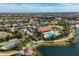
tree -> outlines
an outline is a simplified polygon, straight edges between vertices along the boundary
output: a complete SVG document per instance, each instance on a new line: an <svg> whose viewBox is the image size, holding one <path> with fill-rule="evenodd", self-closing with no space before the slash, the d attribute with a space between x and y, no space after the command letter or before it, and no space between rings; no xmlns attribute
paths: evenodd
<svg viewBox="0 0 79 59"><path fill-rule="evenodd" d="M21 31L20 30L16 30L12 33L15 35L15 38L19 38L19 39L23 37L23 35Z"/></svg>
<svg viewBox="0 0 79 59"><path fill-rule="evenodd" d="M6 36L5 40L8 41L9 41L11 37L9 36L10 35Z"/></svg>
<svg viewBox="0 0 79 59"><path fill-rule="evenodd" d="M0 38L0 43L3 42L5 42L5 39L4 38Z"/></svg>

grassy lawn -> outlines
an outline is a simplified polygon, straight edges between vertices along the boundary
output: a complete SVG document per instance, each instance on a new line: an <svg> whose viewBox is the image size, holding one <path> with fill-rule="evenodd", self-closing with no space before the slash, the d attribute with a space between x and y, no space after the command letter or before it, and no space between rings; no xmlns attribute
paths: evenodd
<svg viewBox="0 0 79 59"><path fill-rule="evenodd" d="M42 44L44 45L48 45L51 46L49 45L54 46L65 46L71 44L69 42L63 41L61 42L46 42Z"/></svg>
<svg viewBox="0 0 79 59"><path fill-rule="evenodd" d="M42 45L49 46L65 46L70 45L70 43L65 41L58 42L48 41L44 41L46 42L35 43L36 47L38 47Z"/></svg>
<svg viewBox="0 0 79 59"><path fill-rule="evenodd" d="M72 42L74 43L79 42L79 38L75 37Z"/></svg>
<svg viewBox="0 0 79 59"><path fill-rule="evenodd" d="M51 27L54 28L52 27L56 28L60 28L58 29L62 30L65 28L63 26L55 25L53 26Z"/></svg>
<svg viewBox="0 0 79 59"><path fill-rule="evenodd" d="M40 50L39 52L36 47L34 50L33 48L33 54L31 55L36 56L41 56Z"/></svg>

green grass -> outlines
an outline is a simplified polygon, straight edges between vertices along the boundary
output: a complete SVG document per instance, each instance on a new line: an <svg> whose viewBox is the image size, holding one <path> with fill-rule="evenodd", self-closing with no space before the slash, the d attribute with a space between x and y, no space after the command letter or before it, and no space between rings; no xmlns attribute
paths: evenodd
<svg viewBox="0 0 79 59"><path fill-rule="evenodd" d="M36 48L34 49L33 50L33 54L31 55L36 56L41 56L43 54L39 53L41 52L37 50L37 48Z"/></svg>
<svg viewBox="0 0 79 59"><path fill-rule="evenodd" d="M61 41L63 42L46 42L47 45L49 45L56 46L54 45L59 46L63 46L70 45L70 43L65 41Z"/></svg>
<svg viewBox="0 0 79 59"><path fill-rule="evenodd" d="M79 38L77 37L75 37L72 42L74 43L79 42Z"/></svg>

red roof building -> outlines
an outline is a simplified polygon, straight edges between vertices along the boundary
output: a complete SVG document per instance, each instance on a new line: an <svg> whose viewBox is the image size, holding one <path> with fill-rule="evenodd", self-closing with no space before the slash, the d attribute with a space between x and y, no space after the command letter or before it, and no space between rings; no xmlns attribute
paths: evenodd
<svg viewBox="0 0 79 59"><path fill-rule="evenodd" d="M39 31L44 32L51 31L52 29L50 25L46 26L41 26L39 27Z"/></svg>

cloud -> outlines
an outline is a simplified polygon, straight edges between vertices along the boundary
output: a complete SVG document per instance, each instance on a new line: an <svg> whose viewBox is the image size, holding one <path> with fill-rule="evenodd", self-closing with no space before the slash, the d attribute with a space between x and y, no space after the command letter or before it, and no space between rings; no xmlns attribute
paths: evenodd
<svg viewBox="0 0 79 59"><path fill-rule="evenodd" d="M25 13L38 12L79 12L79 4L75 3L77 4L73 3L72 4L70 3L71 4L67 3L69 4L65 3L45 3L43 4L39 3L41 4L37 3L36 4L34 3L35 4L29 3L21 3L23 4L17 3L11 3L13 4L9 3L11 4L4 3L2 4L0 4L0 13L10 13L8 12L13 13L23 13L27 12Z"/></svg>

